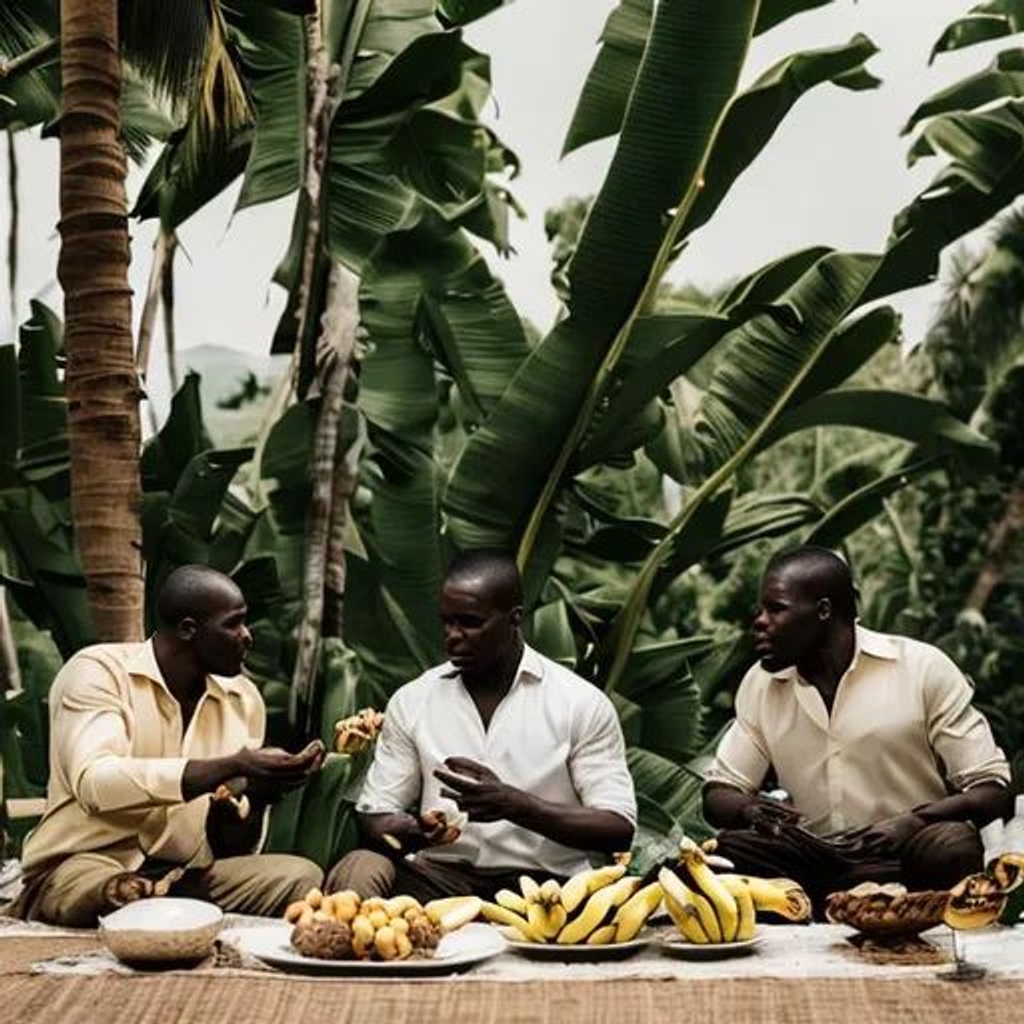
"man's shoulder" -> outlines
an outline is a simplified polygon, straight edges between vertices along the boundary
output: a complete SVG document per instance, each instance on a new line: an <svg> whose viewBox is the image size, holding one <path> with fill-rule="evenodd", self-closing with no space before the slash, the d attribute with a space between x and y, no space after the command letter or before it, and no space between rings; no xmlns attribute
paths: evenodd
<svg viewBox="0 0 1024 1024"><path fill-rule="evenodd" d="M58 679L77 679L99 675L127 676L134 661L145 653L146 641L116 643L100 643L89 645L80 649L70 656L58 672Z"/></svg>
<svg viewBox="0 0 1024 1024"><path fill-rule="evenodd" d="M522 670L539 677L545 687L559 692L574 703L590 705L602 704L611 701L601 688L578 674L566 666L559 663L530 647L525 647Z"/></svg>
<svg viewBox="0 0 1024 1024"><path fill-rule="evenodd" d="M892 661L907 666L954 666L953 660L940 648L926 641L904 635L887 633L870 629L858 623L858 640L863 651L876 659Z"/></svg>
<svg viewBox="0 0 1024 1024"><path fill-rule="evenodd" d="M416 677L397 688L388 700L388 708L405 707L419 705L431 698L439 695L438 683L446 682L456 678L456 671L450 662L443 662L428 669Z"/></svg>

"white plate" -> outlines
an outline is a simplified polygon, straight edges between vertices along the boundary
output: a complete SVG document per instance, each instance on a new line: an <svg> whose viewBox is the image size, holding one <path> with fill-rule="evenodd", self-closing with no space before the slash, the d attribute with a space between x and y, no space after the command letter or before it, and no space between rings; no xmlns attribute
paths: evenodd
<svg viewBox="0 0 1024 1024"><path fill-rule="evenodd" d="M292 947L290 941L293 925L281 923L260 927L238 929L232 934L242 950L283 971L294 973L375 976L401 975L406 976L432 976L462 972L501 953L507 946L506 940L489 925L471 923L443 937L433 956L390 961L328 960L303 956Z"/></svg>
<svg viewBox="0 0 1024 1024"><path fill-rule="evenodd" d="M643 938L622 943L596 944L566 944L508 941L508 948L527 958L537 960L567 962L594 962L627 959L649 944L649 939Z"/></svg>
<svg viewBox="0 0 1024 1024"><path fill-rule="evenodd" d="M756 936L752 939L728 943L694 943L680 937L667 937L660 943L662 952L669 956L691 960L714 960L746 955L753 952L762 940L760 936Z"/></svg>

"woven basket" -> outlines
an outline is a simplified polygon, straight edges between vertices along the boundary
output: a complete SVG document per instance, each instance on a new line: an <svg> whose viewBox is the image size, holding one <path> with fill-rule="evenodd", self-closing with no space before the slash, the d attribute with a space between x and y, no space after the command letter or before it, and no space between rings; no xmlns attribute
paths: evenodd
<svg viewBox="0 0 1024 1024"><path fill-rule="evenodd" d="M881 885L874 883L865 883L850 890L831 894L826 905L826 915L829 921L850 926L867 935L893 937L914 935L941 924L949 896L948 891L929 891L909 892L902 886L894 884Z"/></svg>

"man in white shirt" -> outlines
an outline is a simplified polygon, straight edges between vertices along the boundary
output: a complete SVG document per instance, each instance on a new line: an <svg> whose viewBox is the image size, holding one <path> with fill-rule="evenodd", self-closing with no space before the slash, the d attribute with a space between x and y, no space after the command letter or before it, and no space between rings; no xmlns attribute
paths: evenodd
<svg viewBox="0 0 1024 1024"><path fill-rule="evenodd" d="M473 892L490 898L497 889L514 885L522 872L563 878L588 865L587 854L629 850L636 820L635 798L616 710L601 690L525 645L521 631L523 613L520 576L513 559L503 554L479 550L455 558L439 596L447 661L399 689L388 703L383 730L357 807L368 846L345 857L328 876L327 891L350 888L364 896L403 892L425 899ZM429 812L466 813L468 821L454 842L431 824Z"/></svg>
<svg viewBox="0 0 1024 1024"><path fill-rule="evenodd" d="M58 673L50 690L50 774L45 815L26 840L22 858L26 885L13 910L17 916L68 926L92 927L97 917L134 898L164 893L208 899L231 911L275 915L322 880L319 866L299 856L259 853L268 805L319 770L325 750L319 740L297 754L263 746L266 709L255 685L239 673L250 641L244 596L230 578L204 566L183 566L173 571L162 584L155 603L160 626L151 639L142 643L98 644L77 652ZM226 786L247 801L212 798Z"/></svg>
<svg viewBox="0 0 1024 1024"><path fill-rule="evenodd" d="M718 836L718 851L745 873L792 877L805 886L819 910L825 895L865 881L900 881L915 889L944 888L983 866L978 827L1009 811L1009 766L983 715L972 704L973 688L948 657L930 644L868 630L856 623L856 593L848 565L832 551L808 546L779 555L769 563L762 581L759 612L752 626L760 662L749 670L736 693L736 719L720 743L704 792L704 814L710 823L726 830ZM760 794L771 774L790 800L779 803Z"/></svg>

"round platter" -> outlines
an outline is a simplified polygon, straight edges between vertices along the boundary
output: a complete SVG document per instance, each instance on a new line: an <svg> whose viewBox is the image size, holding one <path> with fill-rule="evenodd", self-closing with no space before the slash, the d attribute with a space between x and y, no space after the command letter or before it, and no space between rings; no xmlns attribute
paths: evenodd
<svg viewBox="0 0 1024 1024"><path fill-rule="evenodd" d="M665 938L660 945L662 952L669 956L690 960L714 960L742 956L753 953L761 941L761 937L756 936L752 939L728 943L694 943L679 937Z"/></svg>
<svg viewBox="0 0 1024 1024"><path fill-rule="evenodd" d="M412 977L429 977L463 972L501 953L507 946L506 940L494 929L484 924L469 924L443 937L433 956L390 961L338 960L317 959L300 955L290 944L291 925L284 922L266 926L237 929L233 937L243 951L280 970L291 973L375 977L395 976Z"/></svg>
<svg viewBox="0 0 1024 1024"><path fill-rule="evenodd" d="M617 944L613 943L601 945L524 942L508 941L507 947L520 955L533 960L563 962L599 962L625 959L634 955L649 944L649 939L643 938Z"/></svg>

